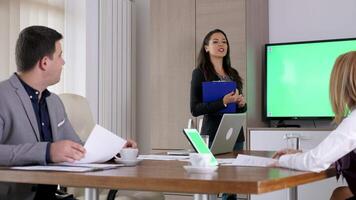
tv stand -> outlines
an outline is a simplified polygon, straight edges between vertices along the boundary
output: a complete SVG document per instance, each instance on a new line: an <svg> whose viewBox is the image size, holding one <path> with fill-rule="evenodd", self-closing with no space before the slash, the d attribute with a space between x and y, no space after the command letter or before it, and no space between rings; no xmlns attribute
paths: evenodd
<svg viewBox="0 0 356 200"><path fill-rule="evenodd" d="M276 126L278 128L300 128L300 125L296 124L284 124L286 123L282 120L279 120Z"/></svg>

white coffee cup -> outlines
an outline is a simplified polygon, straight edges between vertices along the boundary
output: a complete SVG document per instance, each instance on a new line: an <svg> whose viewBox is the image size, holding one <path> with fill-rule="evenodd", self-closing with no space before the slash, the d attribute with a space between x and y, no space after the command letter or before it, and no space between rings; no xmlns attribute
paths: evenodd
<svg viewBox="0 0 356 200"><path fill-rule="evenodd" d="M189 160L192 166L197 167L208 167L212 166L210 164L211 158L209 154L195 153L190 153L189 156Z"/></svg>
<svg viewBox="0 0 356 200"><path fill-rule="evenodd" d="M122 160L129 161L133 161L137 160L138 153L138 149L136 148L123 148L122 150L121 148L120 155Z"/></svg>

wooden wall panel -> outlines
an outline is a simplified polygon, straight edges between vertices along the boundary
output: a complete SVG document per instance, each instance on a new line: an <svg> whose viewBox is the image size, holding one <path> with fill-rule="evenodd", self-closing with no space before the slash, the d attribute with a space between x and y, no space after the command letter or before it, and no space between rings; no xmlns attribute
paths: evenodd
<svg viewBox="0 0 356 200"><path fill-rule="evenodd" d="M150 33L149 50L150 60L146 76L147 83L139 95L145 98L145 104L138 107L144 107L145 112L139 114L143 122L139 124L141 132L139 134L149 134L151 150L168 149L191 148L181 131L187 126L188 120L191 116L189 106L191 73L196 65L196 59L202 43L203 37L211 30L217 28L221 29L226 33L229 40L232 66L237 69L244 80L244 93L247 97L247 78L253 79L260 78L259 71L262 66L260 60L262 56L261 47L268 36L268 3L259 0L252 4L247 0L150 0ZM253 83L248 91L251 92L251 98L260 98L260 87L258 91L250 90L259 84L261 80L248 80ZM249 108L254 107L251 117L258 121L257 116L261 108L255 105L261 100L249 101ZM253 13L258 11L260 14Z"/></svg>
<svg viewBox="0 0 356 200"><path fill-rule="evenodd" d="M151 90L147 92L151 101L150 107L152 111L146 119L151 121L151 141L152 149L167 148L181 148L188 147L189 144L182 132L182 128L186 128L188 120L190 116L189 97L191 73L195 63L195 1L189 0L152 0L150 5L151 7L151 67L151 77L150 86Z"/></svg>
<svg viewBox="0 0 356 200"><path fill-rule="evenodd" d="M218 28L224 31L227 35L229 41L230 47L230 55L232 66L237 69L241 76L244 80L244 94L246 90L246 48L245 13L245 0L196 0L196 52L198 56L198 54L203 40L206 34L210 31L214 29Z"/></svg>
<svg viewBox="0 0 356 200"><path fill-rule="evenodd" d="M246 29L247 53L247 75L246 80L248 80L246 96L248 105L247 119L247 123L249 127L266 127L267 123L263 121L262 116L263 109L262 105L263 101L263 97L262 93L263 89L263 68L265 64L264 48L264 44L268 43L269 39L268 1L264 0L255 0L251 1L246 1L246 10L247 16L249 16L246 20Z"/></svg>

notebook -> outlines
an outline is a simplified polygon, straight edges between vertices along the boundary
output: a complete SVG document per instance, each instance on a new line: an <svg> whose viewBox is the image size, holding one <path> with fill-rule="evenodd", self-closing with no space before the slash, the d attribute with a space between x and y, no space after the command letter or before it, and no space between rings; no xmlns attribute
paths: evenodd
<svg viewBox="0 0 356 200"><path fill-rule="evenodd" d="M216 101L223 98L228 93L236 91L236 82L232 81L213 81L211 82L203 82L202 85L203 102L206 103ZM235 103L231 103L227 105L227 107L219 111L221 113L235 113L236 111L236 105Z"/></svg>

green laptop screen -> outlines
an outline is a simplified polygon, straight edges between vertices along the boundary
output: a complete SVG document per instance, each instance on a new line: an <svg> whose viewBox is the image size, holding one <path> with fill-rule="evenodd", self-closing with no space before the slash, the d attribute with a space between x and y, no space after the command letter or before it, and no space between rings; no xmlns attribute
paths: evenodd
<svg viewBox="0 0 356 200"><path fill-rule="evenodd" d="M197 130L195 129L184 129L183 131L185 135L186 135L190 142L193 146L195 150L199 153L205 154L209 154L211 156L211 160L210 161L211 165L218 165L218 163L214 156L211 152L207 145L206 145L204 141Z"/></svg>

